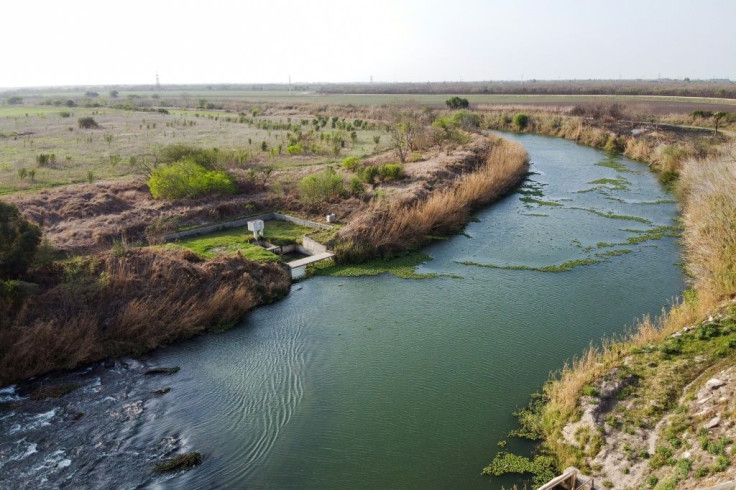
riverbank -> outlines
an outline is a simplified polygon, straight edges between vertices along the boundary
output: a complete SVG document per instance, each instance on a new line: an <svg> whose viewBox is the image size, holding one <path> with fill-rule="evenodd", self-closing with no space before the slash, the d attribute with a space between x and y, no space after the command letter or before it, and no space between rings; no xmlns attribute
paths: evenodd
<svg viewBox="0 0 736 490"><path fill-rule="evenodd" d="M573 465L607 485L618 488L642 486L661 488L693 488L711 485L736 478L731 448L736 432L736 419L727 392L736 360L736 224L736 172L729 156L704 160L690 160L682 164L678 193L683 209L682 215L685 268L691 279L691 289L686 291L684 300L656 319L644 318L634 332L623 339L604 341L600 348L592 348L566 366L546 384L529 408L520 412L521 435L541 439L542 445L535 462L517 458L502 451L485 471L489 474L537 471L548 476L550 464L557 470Z"/></svg>
<svg viewBox="0 0 736 490"><path fill-rule="evenodd" d="M255 263L238 256L222 257L206 261L187 251L127 248L90 255L64 262L57 262L36 270L28 280L33 282L13 283L16 290L0 297L0 386L53 370L66 369L107 358L141 353L210 330L220 330L232 325L255 306L275 301L288 293L291 281L290 274L286 268L275 263Z"/></svg>
<svg viewBox="0 0 736 490"><path fill-rule="evenodd" d="M105 420L105 431L120 431L110 450L86 444L99 439L84 432L94 422L95 404L112 405L105 388L112 381L92 370L92 377L101 377L101 392L77 405L75 395L86 394L86 382L56 375L34 379L35 384L77 383L81 388L45 404L29 399L0 407L3 427L20 426L18 432L0 431L5 475L25 475L60 450L72 464L49 474L48 488L71 477L79 486L92 481L109 465L111 474L118 474L122 465L130 482L148 482L163 441L180 440L178 451L201 451L202 464L187 472L173 474L167 486L190 488L246 485L260 488L394 486L486 489L490 482L478 473L496 444L512 427L511 411L525 402L529 392L545 380L548 372L596 338L618 332L634 311L658 312L662 300L682 290L681 271L673 264L679 247L672 238L651 236L648 230L671 224L676 212L669 195L643 165L618 157L619 170L601 164L615 160L604 153L560 139L525 135L508 135L528 150L533 165L521 186L495 205L476 211L462 233L433 243L423 251L433 258L413 269L417 275L433 275L433 279L405 281L386 274L357 278L317 277L295 285L285 299L250 312L237 327L217 335L203 335L154 351L139 360L151 367L180 367L178 374L153 376L148 388L122 391L119 405L111 407L110 418L127 409L118 426ZM615 250L631 250L623 255L608 254L593 264L558 272L481 267L472 264L522 265L543 268ZM60 407L41 434L27 427L27 419ZM27 397L32 390L26 382L16 385L15 397ZM610 188L590 183L606 178L626 181ZM660 280L636 284L643 272ZM614 293L618 300L602 311L600 307ZM116 451L136 451L140 458L127 452L116 460ZM613 219L607 215L630 216L637 220ZM37 454L25 455L35 443ZM78 411L87 414L74 423Z"/></svg>
<svg viewBox="0 0 736 490"><path fill-rule="evenodd" d="M702 126L706 121L697 116L684 116L654 117L642 114L624 112L623 106L612 104L607 106L589 107L578 106L566 111L555 111L543 108L499 108L485 111L484 124L488 129L507 131L518 131L564 138L592 147L621 154L629 158L644 162L659 173L659 179L665 183L672 183L677 179L683 163L690 159L704 160L718 157L721 153L721 146L730 139L722 133L716 134L709 128ZM676 120L680 125L662 123L662 121ZM687 121L692 125L681 125Z"/></svg>
<svg viewBox="0 0 736 490"><path fill-rule="evenodd" d="M274 264L251 262L233 254L206 261L190 252L130 246L128 241L144 239L146 217L158 211L158 221L177 215L196 219L221 208L226 215L264 205L262 194L256 194L250 203L245 195L222 199L183 200L168 204L155 202L153 209L140 212L151 199L140 191L130 192L122 183L102 186L97 194L94 186L87 186L85 192L51 191L17 200L25 215L37 219L44 227L44 232L68 251L87 251L86 255L36 268L14 294L5 294L0 303L4 316L0 323L0 385L58 369L67 369L106 358L140 353L209 330L220 330L240 319L246 311L260 304L272 302L288 293L290 282L284 268ZM452 152L430 151L424 159L406 164L404 179L380 187L387 198L363 202L347 195L340 213L347 223L333 243L341 262L356 262L375 257L390 257L417 249L434 237L454 233L466 224L471 210L499 198L524 179L529 163L522 146L509 141L475 134L468 137L469 142ZM371 238L359 236L366 223L373 223ZM112 230L100 229L100 223L113 221ZM111 239L115 244L111 250L96 252L97 248L107 248ZM354 253L356 240L361 243L361 254ZM326 209L340 208L340 202L333 202ZM277 201L286 206L287 199ZM85 205L92 198L92 207Z"/></svg>

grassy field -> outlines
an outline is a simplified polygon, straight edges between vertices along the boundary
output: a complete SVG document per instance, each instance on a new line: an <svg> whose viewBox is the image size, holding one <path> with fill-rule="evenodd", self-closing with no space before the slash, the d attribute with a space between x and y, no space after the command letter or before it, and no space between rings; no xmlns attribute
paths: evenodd
<svg viewBox="0 0 736 490"><path fill-rule="evenodd" d="M246 122L237 114L208 110L180 110L167 114L156 112L141 112L104 108L53 108L46 106L0 106L0 194L39 189L80 182L116 178L139 173L138 162L154 159L157 149L174 144L185 144L232 153L243 171L255 165L267 166L279 169L337 162L348 156L366 156L385 149L385 145L375 143L374 137L386 139L382 130L373 125L370 129L350 126L350 131L333 128L328 124L315 134L312 144L319 147L318 152L309 151L296 155L288 155L289 138L299 130L305 133L313 128L311 115L302 113L284 117L270 116L248 117ZM78 118L93 117L100 128L83 130L78 124ZM340 135L346 142L336 155L327 139ZM38 159L47 154L51 160L41 163ZM277 129L286 124L290 124L290 129ZM355 140L350 136L354 130Z"/></svg>

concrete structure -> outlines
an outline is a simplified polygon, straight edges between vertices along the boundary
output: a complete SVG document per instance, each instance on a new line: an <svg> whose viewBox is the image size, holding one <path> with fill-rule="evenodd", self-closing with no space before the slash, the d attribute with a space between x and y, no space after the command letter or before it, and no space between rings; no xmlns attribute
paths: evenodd
<svg viewBox="0 0 736 490"><path fill-rule="evenodd" d="M258 240L258 233L263 237L264 222L270 220L281 220L307 227L326 229L333 228L329 225L272 212L241 219L191 229L166 235L165 241L171 241L188 237L208 234L227 229L245 226L254 233L254 237ZM266 249L278 255L297 252L308 257L287 263L291 269L293 281L305 277L307 265L334 257L333 253L328 251L326 246L304 235L301 244L293 244L282 246L267 245Z"/></svg>
<svg viewBox="0 0 736 490"><path fill-rule="evenodd" d="M559 476L551 480L537 489L538 490L551 490L555 489L568 490L600 490L602 487L596 485L593 479L582 475L578 469L574 467L569 467Z"/></svg>

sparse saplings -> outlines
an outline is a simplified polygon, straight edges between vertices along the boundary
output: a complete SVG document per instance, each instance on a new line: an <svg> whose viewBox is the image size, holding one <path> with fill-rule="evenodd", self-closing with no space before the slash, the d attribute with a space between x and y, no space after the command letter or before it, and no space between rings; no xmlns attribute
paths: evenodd
<svg viewBox="0 0 736 490"><path fill-rule="evenodd" d="M528 123L528 116L522 113L518 113L513 117L512 122L513 126L517 131L521 131L527 127Z"/></svg>
<svg viewBox="0 0 736 490"><path fill-rule="evenodd" d="M446 101L446 105L451 109L460 109L469 107L469 101L465 98L461 98L455 95Z"/></svg>
<svg viewBox="0 0 736 490"><path fill-rule="evenodd" d="M21 216L16 206L0 202L0 280L16 279L24 274L32 261L41 239L41 229L36 225L28 221Z"/></svg>

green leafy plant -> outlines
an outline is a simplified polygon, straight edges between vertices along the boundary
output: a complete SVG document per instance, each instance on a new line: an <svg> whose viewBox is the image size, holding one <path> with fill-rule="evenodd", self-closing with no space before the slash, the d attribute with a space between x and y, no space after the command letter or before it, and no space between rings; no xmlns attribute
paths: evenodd
<svg viewBox="0 0 736 490"><path fill-rule="evenodd" d="M156 199L175 199L189 197L195 197L213 194L231 194L237 192L237 187L233 179L227 172L218 170L210 170L190 160L186 159L155 169L147 182L152 195Z"/></svg>

